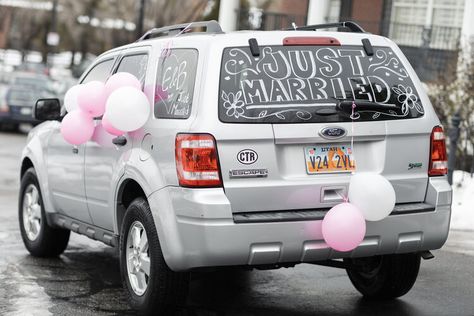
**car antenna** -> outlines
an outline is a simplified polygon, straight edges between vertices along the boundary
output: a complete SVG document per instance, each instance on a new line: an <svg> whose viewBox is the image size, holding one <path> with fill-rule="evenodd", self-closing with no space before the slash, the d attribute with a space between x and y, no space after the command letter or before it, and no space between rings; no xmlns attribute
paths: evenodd
<svg viewBox="0 0 474 316"><path fill-rule="evenodd" d="M250 38L248 41L250 49L251 52L254 57L256 57L260 56L260 51L258 43L256 39L254 38Z"/></svg>

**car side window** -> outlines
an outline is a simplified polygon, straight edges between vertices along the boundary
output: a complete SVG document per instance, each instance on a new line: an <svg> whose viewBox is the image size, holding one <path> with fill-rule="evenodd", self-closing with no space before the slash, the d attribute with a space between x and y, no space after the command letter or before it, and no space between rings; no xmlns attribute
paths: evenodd
<svg viewBox="0 0 474 316"><path fill-rule="evenodd" d="M114 59L108 59L97 64L92 68L84 78L81 83L83 84L87 83L91 81L98 81L105 82L109 76L113 65Z"/></svg>
<svg viewBox="0 0 474 316"><path fill-rule="evenodd" d="M137 54L133 55L124 56L121 60L116 72L127 72L133 75L138 78L142 85L143 86L145 80L148 58L148 54Z"/></svg>
<svg viewBox="0 0 474 316"><path fill-rule="evenodd" d="M156 118L186 119L190 116L193 97L198 58L198 51L195 49L172 49L160 57L159 61L155 87L154 114Z"/></svg>

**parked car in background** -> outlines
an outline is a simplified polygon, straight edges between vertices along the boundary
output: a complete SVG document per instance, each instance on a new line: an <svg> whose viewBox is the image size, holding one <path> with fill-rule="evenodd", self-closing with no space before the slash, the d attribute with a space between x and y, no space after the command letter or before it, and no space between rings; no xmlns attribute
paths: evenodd
<svg viewBox="0 0 474 316"><path fill-rule="evenodd" d="M32 118L32 109L37 99L50 97L54 97L56 94L54 90L52 82L48 76L41 74L33 73L19 72L11 75L9 86L6 86L6 91L4 91L0 106L0 129L5 129L16 130L20 124L25 123L36 125L37 121Z"/></svg>
<svg viewBox="0 0 474 316"><path fill-rule="evenodd" d="M24 62L15 68L16 71L21 71L25 72L38 74L49 75L49 68L45 65L41 63L25 62Z"/></svg>
<svg viewBox="0 0 474 316"><path fill-rule="evenodd" d="M17 130L20 124L25 123L36 125L40 122L34 119L32 113L33 107L37 99L44 98L50 98L55 96L50 92L31 89L27 87L16 86L12 86L5 91L0 104L0 129L6 129Z"/></svg>
<svg viewBox="0 0 474 316"><path fill-rule="evenodd" d="M28 73L22 72L17 72L12 76L10 84L11 87L23 87L39 91L45 91L49 93L54 93L54 89L52 80L48 76L39 74Z"/></svg>

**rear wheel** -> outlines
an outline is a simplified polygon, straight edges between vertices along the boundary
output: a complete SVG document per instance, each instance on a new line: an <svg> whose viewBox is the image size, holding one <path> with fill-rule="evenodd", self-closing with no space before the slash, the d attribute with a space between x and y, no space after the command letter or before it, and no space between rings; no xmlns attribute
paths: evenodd
<svg viewBox="0 0 474 316"><path fill-rule="evenodd" d="M355 288L363 295L368 298L375 299L389 299L399 297L404 295L413 287L418 275L420 264L420 256L418 253L401 254L377 256L365 258L344 259L350 265L346 270L349 277Z"/></svg>
<svg viewBox="0 0 474 316"><path fill-rule="evenodd" d="M42 197L36 174L34 169L30 168L25 173L21 181L19 203L19 218L21 235L25 246L32 255L40 257L52 257L57 256L65 250L69 241L70 231L62 229L50 227L46 221Z"/></svg>
<svg viewBox="0 0 474 316"><path fill-rule="evenodd" d="M130 205L127 210L122 224L120 242L120 261L122 280L132 307L144 314L161 315L171 314L174 308L185 303L189 280L189 273L180 273L172 271L167 265L163 257L157 233L149 206L146 200L142 198L137 198Z"/></svg>

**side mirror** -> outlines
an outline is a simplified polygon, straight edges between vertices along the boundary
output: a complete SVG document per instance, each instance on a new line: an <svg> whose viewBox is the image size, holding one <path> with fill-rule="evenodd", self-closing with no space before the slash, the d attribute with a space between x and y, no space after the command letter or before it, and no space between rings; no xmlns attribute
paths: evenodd
<svg viewBox="0 0 474 316"><path fill-rule="evenodd" d="M61 117L61 110L60 101L56 98L51 98L49 99L41 99L37 100L33 110L33 117L37 120L41 121L54 120L59 120Z"/></svg>

